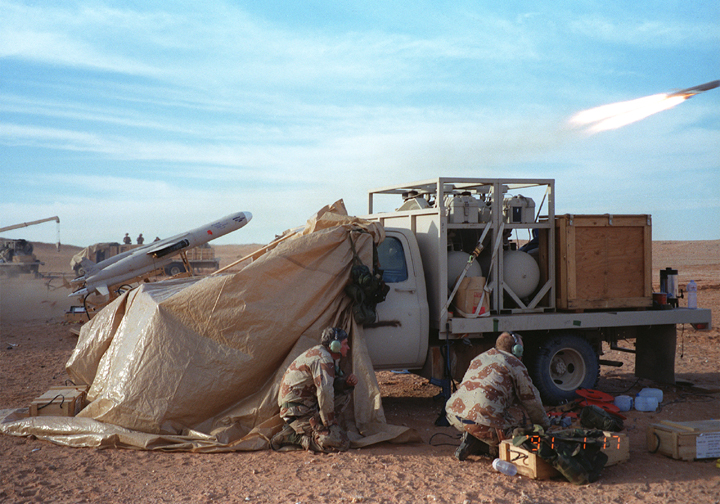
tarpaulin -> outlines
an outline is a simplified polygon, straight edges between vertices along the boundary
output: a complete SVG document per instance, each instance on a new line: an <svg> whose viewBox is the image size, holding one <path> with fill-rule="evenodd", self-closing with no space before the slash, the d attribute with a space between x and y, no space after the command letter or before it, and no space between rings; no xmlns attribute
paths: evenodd
<svg viewBox="0 0 720 504"><path fill-rule="evenodd" d="M239 272L199 278L178 279L145 284L121 295L83 326L76 347L65 367L74 384L89 384L88 405L75 417L20 417L19 412L0 412L0 432L16 435L32 435L64 445L98 447L111 446L142 449L205 451L251 450L268 449L271 436L283 425L278 416L277 392L285 368L304 350L319 343L321 331L328 326L343 327L352 336L348 364L360 380L345 419L354 448L382 441L406 442L419 440L414 430L386 424L378 386L360 327L352 320L350 300L344 293L354 258L351 239L361 262L372 266L373 246L385 237L382 225L346 215L341 201L320 211L303 228L297 230Z"/></svg>

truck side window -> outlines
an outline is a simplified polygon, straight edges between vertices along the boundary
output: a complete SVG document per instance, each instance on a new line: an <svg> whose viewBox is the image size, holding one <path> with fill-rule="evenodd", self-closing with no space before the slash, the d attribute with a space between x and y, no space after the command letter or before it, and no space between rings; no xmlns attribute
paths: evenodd
<svg viewBox="0 0 720 504"><path fill-rule="evenodd" d="M402 282L408 279L408 274L407 265L405 259L405 254L402 245L398 239L391 237L387 237L377 248L380 267L383 271L383 280L387 283L393 283Z"/></svg>

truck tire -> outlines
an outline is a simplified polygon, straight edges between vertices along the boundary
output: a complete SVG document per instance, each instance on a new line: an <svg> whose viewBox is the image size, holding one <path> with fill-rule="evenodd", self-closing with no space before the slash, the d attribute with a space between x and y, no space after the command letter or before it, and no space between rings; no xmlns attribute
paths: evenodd
<svg viewBox="0 0 720 504"><path fill-rule="evenodd" d="M171 263L165 267L165 271L167 275L172 276L185 272L185 269L183 264L178 262L175 262Z"/></svg>
<svg viewBox="0 0 720 504"><path fill-rule="evenodd" d="M542 342L536 352L530 356L529 369L534 384L538 389L545 404L558 405L578 398L575 391L580 388L594 388L599 376L599 360L598 355L592 345L583 337L570 333L564 333L553 336Z"/></svg>

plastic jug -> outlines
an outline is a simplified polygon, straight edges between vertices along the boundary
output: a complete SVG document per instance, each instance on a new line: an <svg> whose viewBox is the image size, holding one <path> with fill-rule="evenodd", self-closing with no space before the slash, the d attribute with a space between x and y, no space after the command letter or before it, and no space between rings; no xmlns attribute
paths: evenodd
<svg viewBox="0 0 720 504"><path fill-rule="evenodd" d="M510 476L515 476L517 473L517 467L513 463L496 458L492 464L493 469L503 474Z"/></svg>
<svg viewBox="0 0 720 504"><path fill-rule="evenodd" d="M618 407L621 412L629 411L633 405L633 400L631 396L621 395L614 398L614 405Z"/></svg>
<svg viewBox="0 0 720 504"><path fill-rule="evenodd" d="M651 412L656 410L658 405L657 398L645 396L637 395L635 399L635 409L639 411Z"/></svg>
<svg viewBox="0 0 720 504"><path fill-rule="evenodd" d="M686 285L687 294L687 298L688 308L693 309L697 309L697 286L696 281L692 280Z"/></svg>
<svg viewBox="0 0 720 504"><path fill-rule="evenodd" d="M662 402L663 398L663 392L661 389L653 388L643 388L638 394L639 396L648 397L654 397L659 405Z"/></svg>

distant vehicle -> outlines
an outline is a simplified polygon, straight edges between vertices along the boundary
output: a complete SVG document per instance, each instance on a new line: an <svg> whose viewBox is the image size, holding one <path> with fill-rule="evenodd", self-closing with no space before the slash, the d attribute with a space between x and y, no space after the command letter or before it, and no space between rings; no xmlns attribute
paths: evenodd
<svg viewBox="0 0 720 504"><path fill-rule="evenodd" d="M6 239L0 238L0 272L10 276L16 276L21 273L32 274L37 277L39 274L39 266L44 265L33 253L33 244L23 239Z"/></svg>
<svg viewBox="0 0 720 504"><path fill-rule="evenodd" d="M12 239L0 238L0 274L5 274L9 276L16 276L21 273L28 273L39 277L39 266L44 265L33 253L33 244L23 239ZM56 216L53 217L22 223L0 228L0 232L3 232L39 224L50 221L54 221L59 225L59 218ZM59 233L58 235L57 247L60 248Z"/></svg>
<svg viewBox="0 0 720 504"><path fill-rule="evenodd" d="M253 218L251 212L238 212L195 229L169 238L133 247L125 245L128 249L113 256L105 258L96 263L87 257L81 257L79 265L76 269L79 276L69 282L73 291L69 296L86 296L93 293L108 295L112 288L142 277L160 269L170 267L169 273L180 272L180 267L174 257L217 238L243 227Z"/></svg>

